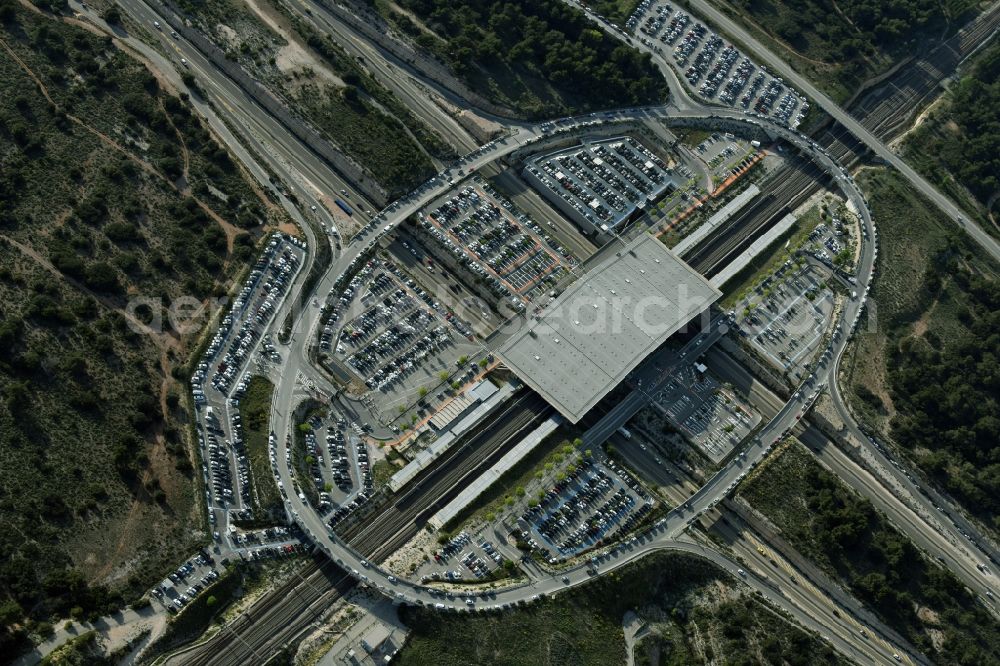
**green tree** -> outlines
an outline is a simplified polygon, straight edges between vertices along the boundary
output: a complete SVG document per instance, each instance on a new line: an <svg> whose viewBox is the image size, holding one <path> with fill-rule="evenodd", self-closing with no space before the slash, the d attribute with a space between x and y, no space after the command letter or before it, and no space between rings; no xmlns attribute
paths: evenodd
<svg viewBox="0 0 1000 666"><path fill-rule="evenodd" d="M122 26L122 16L119 8L117 4L112 4L102 12L102 17L110 26Z"/></svg>

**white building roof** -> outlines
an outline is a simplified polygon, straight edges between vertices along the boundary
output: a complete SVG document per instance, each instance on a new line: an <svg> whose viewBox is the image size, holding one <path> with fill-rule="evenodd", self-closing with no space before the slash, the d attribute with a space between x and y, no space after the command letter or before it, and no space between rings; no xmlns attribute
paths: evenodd
<svg viewBox="0 0 1000 666"><path fill-rule="evenodd" d="M553 303L532 317L500 347L498 354L511 369L569 420L575 423L648 355L721 296L720 292L652 236L643 234L623 249L621 245L609 244L591 264L587 273L573 284Z"/></svg>

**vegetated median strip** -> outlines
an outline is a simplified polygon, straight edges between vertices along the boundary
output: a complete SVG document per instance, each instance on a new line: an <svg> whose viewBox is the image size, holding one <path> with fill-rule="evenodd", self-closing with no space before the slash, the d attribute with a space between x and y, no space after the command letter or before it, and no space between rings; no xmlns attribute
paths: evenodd
<svg viewBox="0 0 1000 666"><path fill-rule="evenodd" d="M239 404L242 416L252 480L252 491L256 504L255 519L261 519L269 512L281 506L281 501L276 482L270 468L268 445L270 431L269 416L274 386L267 378L255 376L248 381L246 393Z"/></svg>
<svg viewBox="0 0 1000 666"><path fill-rule="evenodd" d="M453 517L442 528L442 532L451 533L475 520L486 518L501 511L523 496L521 492L540 473L545 474L553 471L569 457L572 463L575 459L570 457L577 447L573 446L570 437L578 434L575 428L565 425L547 437L530 452L493 482L487 489Z"/></svg>
<svg viewBox="0 0 1000 666"><path fill-rule="evenodd" d="M311 467L314 461L310 461L311 456L306 445L306 435L311 432L317 439L317 447L321 452L319 436L314 430L310 421L316 416L325 417L326 412L322 404L317 400L309 398L295 408L293 421L298 424L293 433L294 445L291 452L294 475L298 486L297 491L305 495L309 504L315 507L319 505L319 492L312 478ZM297 489L289 489L293 492Z"/></svg>
<svg viewBox="0 0 1000 666"><path fill-rule="evenodd" d="M834 578L840 581L882 620L934 660L944 663L995 663L1000 653L996 620L976 604L975 596L948 571L920 552L911 540L890 524L874 506L813 459L804 445L793 440L737 491L772 523L789 543ZM941 633L940 641L932 641L928 636L933 630ZM948 618L944 624L937 617Z"/></svg>
<svg viewBox="0 0 1000 666"><path fill-rule="evenodd" d="M997 439L984 427L990 422L987 415L996 413L996 391L990 386L990 361L997 353L998 287L996 262L935 214L934 208L895 173L884 169L869 169L860 178L880 225L883 251L872 295L878 304L878 329L863 330L853 353L846 383L854 406L887 437L899 444L899 450L969 512L995 531L995 519L999 507L996 476L987 473L997 450Z"/></svg>
<svg viewBox="0 0 1000 666"><path fill-rule="evenodd" d="M730 307L743 299L761 279L775 270L785 261L794 259L796 251L805 241L809 234L821 221L817 210L812 208L796 221L786 232L782 233L740 271L731 277L720 287L725 295L722 302L722 307Z"/></svg>

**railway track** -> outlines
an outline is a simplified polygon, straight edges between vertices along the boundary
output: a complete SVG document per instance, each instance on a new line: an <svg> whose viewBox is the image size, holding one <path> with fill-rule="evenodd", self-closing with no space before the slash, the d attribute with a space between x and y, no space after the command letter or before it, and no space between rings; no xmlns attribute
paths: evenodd
<svg viewBox="0 0 1000 666"><path fill-rule="evenodd" d="M763 192L745 209L728 221L684 258L696 271L710 277L726 264L782 216L795 202L798 195L821 174L820 169L814 165L803 161L775 174L775 185Z"/></svg>
<svg viewBox="0 0 1000 666"><path fill-rule="evenodd" d="M1000 3L996 3L968 26L937 46L924 57L910 64L852 106L851 111L867 129L884 141L893 138L937 90L942 82L954 73L961 61L982 45L984 40L1000 29ZM793 210L820 189L821 170L813 164L784 166L772 176L770 184L752 205L710 236L685 258L692 267L710 277L736 257L779 220L788 211ZM854 167L868 150L841 126L835 124L824 131L817 140L841 164Z"/></svg>
<svg viewBox="0 0 1000 666"><path fill-rule="evenodd" d="M942 82L954 73L961 62L984 43L991 34L1000 29L1000 4L995 4L953 36L935 47L925 55L889 79L854 105L852 111L856 117L863 118L863 125L878 136L891 136L903 129L903 124L913 118L920 108L926 104Z"/></svg>
<svg viewBox="0 0 1000 666"><path fill-rule="evenodd" d="M710 277L735 258L776 222L803 202L817 190L826 177L822 170L814 164L805 161L782 168L773 175L771 187L763 191L748 208L737 215L695 248L685 259L695 270Z"/></svg>
<svg viewBox="0 0 1000 666"><path fill-rule="evenodd" d="M439 465L428 474L418 478L410 490L398 498L375 517L348 537L352 545L375 562L380 562L411 539L431 515L444 506L480 474L494 464L529 431L550 414L551 409L538 394L528 391L493 421L494 425L466 444L447 465Z"/></svg>
<svg viewBox="0 0 1000 666"><path fill-rule="evenodd" d="M312 615L306 615L303 611L321 598L332 597L331 601L348 588L342 589L331 582L329 571L337 569L329 561L315 556L295 576L267 594L262 601L254 605L206 642L178 652L166 658L164 663L170 666L213 666L226 660L228 656L236 653L253 655L263 642L255 634L255 627L269 626L284 617L296 617L300 615L312 622ZM341 572L338 577L351 579ZM281 626L291 626L286 620Z"/></svg>
<svg viewBox="0 0 1000 666"><path fill-rule="evenodd" d="M304 567L296 577L271 592L223 630L204 643L165 660L172 666L239 666L264 663L284 645L297 639L322 611L356 585L354 579L320 555ZM478 450L471 443L444 456L435 467L416 481L421 485L387 506L369 522L345 534L357 548L377 562L411 538L420 528L419 523L450 499L459 483L502 455L517 434L545 416L526 417L531 392L509 404L494 422L503 424L490 436L481 430L472 436L483 439ZM882 140L894 136L967 56L982 45L984 39L1000 28L1000 4L996 4L961 31L889 79L850 109L867 128ZM781 168L772 178L770 187L749 208L695 249L688 263L708 276L742 251L783 215L785 210L793 209L819 189L819 169L808 162ZM844 165L854 165L867 151L845 130L834 127L826 130L818 141Z"/></svg>
<svg viewBox="0 0 1000 666"><path fill-rule="evenodd" d="M198 659L184 662L186 665L207 666L243 666L247 664L263 664L285 645L294 643L315 622L319 621L327 609L356 585L356 581L349 575L330 563L312 576L300 579L291 592L292 596L277 597L284 602L269 604L262 616L241 627L234 626L226 627L221 633L228 638L227 643L201 654Z"/></svg>
<svg viewBox="0 0 1000 666"><path fill-rule="evenodd" d="M455 448L435 466L415 480L416 486L391 504L387 505L364 525L349 532L354 547L373 561L380 561L411 539L421 529L423 521L464 487L463 480L481 473L521 439L519 435L547 416L550 410L538 394L525 392L506 405L493 419L494 427L477 430L466 445ZM165 661L171 666L239 666L263 663L284 645L294 641L316 621L324 609L348 592L356 583L353 577L322 556L318 556L292 579L271 592L228 626L203 644L176 654Z"/></svg>

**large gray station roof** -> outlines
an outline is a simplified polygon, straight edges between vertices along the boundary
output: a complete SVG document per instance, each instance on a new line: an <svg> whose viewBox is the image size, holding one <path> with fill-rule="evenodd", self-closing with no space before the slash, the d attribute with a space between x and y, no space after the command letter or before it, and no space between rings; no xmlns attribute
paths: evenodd
<svg viewBox="0 0 1000 666"><path fill-rule="evenodd" d="M720 292L651 235L644 234L625 247L616 242L608 245L586 268L587 272L541 312L532 316L497 352L507 366L573 423L577 422L603 397L622 381L642 360L721 296Z"/></svg>

